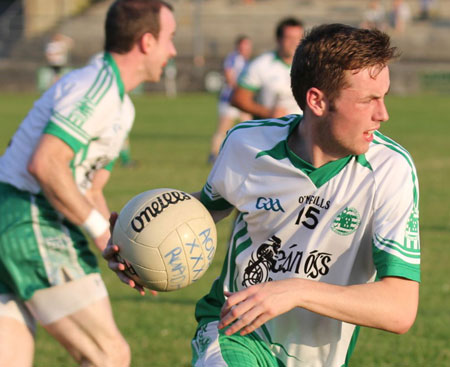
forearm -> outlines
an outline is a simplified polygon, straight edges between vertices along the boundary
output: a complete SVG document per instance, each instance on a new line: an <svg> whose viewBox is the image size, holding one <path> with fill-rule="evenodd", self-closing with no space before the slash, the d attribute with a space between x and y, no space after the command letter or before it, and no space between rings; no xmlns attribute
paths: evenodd
<svg viewBox="0 0 450 367"><path fill-rule="evenodd" d="M260 118L268 118L272 117L272 109L266 107L254 101L254 96L252 91L247 90L243 88L237 87L234 92L231 101L232 105L236 107L242 111L246 112L254 116L258 116Z"/></svg>
<svg viewBox="0 0 450 367"><path fill-rule="evenodd" d="M297 302L297 306L322 315L358 325L381 329L397 333L404 333L410 328L416 316L418 301L418 283L399 278L385 278L381 281L367 284L345 286L341 286L301 279L297 280L297 284L294 288Z"/></svg>
<svg viewBox="0 0 450 367"><path fill-rule="evenodd" d="M78 189L71 175L71 173L68 167L59 166L57 162L53 162L54 169L48 171L45 175L41 175L36 177L45 196L52 206L71 222L77 225L81 225L85 220L93 208L93 207L83 194Z"/></svg>
<svg viewBox="0 0 450 367"><path fill-rule="evenodd" d="M93 207L95 207L107 220L110 216L110 211L103 193L103 190L110 177L110 172L104 169L100 169L102 170L97 171L93 179L91 188L86 192L86 196Z"/></svg>
<svg viewBox="0 0 450 367"><path fill-rule="evenodd" d="M258 284L235 293L225 292L226 300L222 308L219 328L228 327L225 334L230 335L241 330L242 335L251 333L267 321L298 307L325 316L353 324L386 330L396 333L404 333L411 327L416 317L418 302L418 283L401 278L387 277L378 282L367 284L344 286L339 286L311 280L292 278Z"/></svg>

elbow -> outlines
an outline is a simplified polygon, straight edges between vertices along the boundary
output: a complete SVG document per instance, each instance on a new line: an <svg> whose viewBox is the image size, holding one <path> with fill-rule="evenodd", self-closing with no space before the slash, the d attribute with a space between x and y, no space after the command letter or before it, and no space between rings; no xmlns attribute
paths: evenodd
<svg viewBox="0 0 450 367"><path fill-rule="evenodd" d="M41 160L37 159L34 155L30 160L27 165L27 170L37 181L41 182L44 176L46 176L42 173L45 171L45 163Z"/></svg>
<svg viewBox="0 0 450 367"><path fill-rule="evenodd" d="M36 160L32 157L28 163L27 165L27 169L28 173L32 175L32 176L36 178L39 172L38 167L35 161Z"/></svg>
<svg viewBox="0 0 450 367"><path fill-rule="evenodd" d="M416 318L416 314L414 312L414 315L408 315L400 317L395 324L395 326L392 331L393 333L401 335L406 333L410 330L414 323Z"/></svg>
<svg viewBox="0 0 450 367"><path fill-rule="evenodd" d="M408 309L401 309L397 311L396 315L392 314L395 318L392 320L391 318L390 325L385 329L391 332L399 335L407 333L411 328L413 326L416 319L417 311L417 307L411 307Z"/></svg>

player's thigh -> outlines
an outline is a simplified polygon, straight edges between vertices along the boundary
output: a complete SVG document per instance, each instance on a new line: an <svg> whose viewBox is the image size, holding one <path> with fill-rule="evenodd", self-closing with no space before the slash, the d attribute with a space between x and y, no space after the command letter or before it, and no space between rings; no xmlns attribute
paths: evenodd
<svg viewBox="0 0 450 367"><path fill-rule="evenodd" d="M195 336L192 342L192 351L193 355L192 362L192 367L279 367L277 361L265 343L253 333L249 335L243 336L237 334L229 336L225 335L223 330L217 330L218 321L214 321L198 328Z"/></svg>
<svg viewBox="0 0 450 367"><path fill-rule="evenodd" d="M46 329L55 331L65 333L65 327L60 326L64 323L59 320L70 319L73 326L82 330L92 338L98 342L104 342L106 338L116 337L120 334L114 321L106 288L99 274L91 274L82 278L62 284L58 286L36 291L32 298L26 303L31 312L34 316Z"/></svg>
<svg viewBox="0 0 450 367"><path fill-rule="evenodd" d="M0 294L0 366L6 366L13 367L18 366L22 367L31 366L34 352L34 338L35 322L32 316L21 301L11 294Z"/></svg>

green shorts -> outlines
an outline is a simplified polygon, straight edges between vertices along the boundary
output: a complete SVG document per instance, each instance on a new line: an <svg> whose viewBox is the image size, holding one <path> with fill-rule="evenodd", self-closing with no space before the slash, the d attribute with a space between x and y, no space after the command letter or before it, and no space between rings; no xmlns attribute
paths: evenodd
<svg viewBox="0 0 450 367"><path fill-rule="evenodd" d="M243 336L238 333L230 336L224 334L225 329L217 330L218 321L214 321L198 327L196 334L191 344L193 357L192 362L192 367L284 367L284 364L275 357L265 342L259 338L257 334L253 333Z"/></svg>
<svg viewBox="0 0 450 367"><path fill-rule="evenodd" d="M90 273L99 272L97 259L88 246L88 241L79 228L63 218L49 203L42 194L35 195L19 190L8 184L0 183L0 293L13 293L22 300L28 300L33 294L37 290L61 284L71 280L80 278Z"/></svg>

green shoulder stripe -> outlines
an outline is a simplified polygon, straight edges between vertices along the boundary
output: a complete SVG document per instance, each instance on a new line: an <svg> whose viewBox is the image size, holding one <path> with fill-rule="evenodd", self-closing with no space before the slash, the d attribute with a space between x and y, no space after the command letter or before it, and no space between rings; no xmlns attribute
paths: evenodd
<svg viewBox="0 0 450 367"><path fill-rule="evenodd" d="M412 181L414 187L413 191L414 203L415 207L418 207L419 203L418 202L418 181L416 175L416 171L411 157L409 153L400 145L377 131L374 134L375 139L373 141L374 144L380 144L385 146L393 151L397 152L403 157L404 157L406 161L411 168Z"/></svg>

